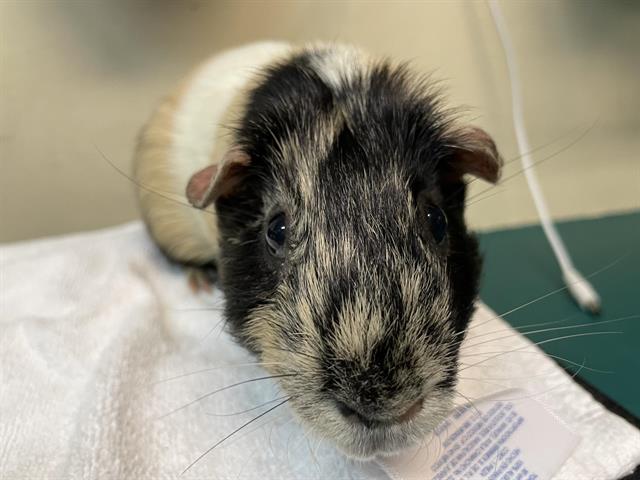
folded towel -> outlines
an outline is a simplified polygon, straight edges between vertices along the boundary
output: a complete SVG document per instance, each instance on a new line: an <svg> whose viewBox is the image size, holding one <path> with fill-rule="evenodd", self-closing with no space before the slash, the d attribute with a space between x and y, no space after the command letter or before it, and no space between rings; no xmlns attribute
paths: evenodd
<svg viewBox="0 0 640 480"><path fill-rule="evenodd" d="M255 380L189 403L221 387L267 375L225 331L221 316L222 294L193 295L181 270L168 264L152 244L139 222L103 231L0 247L0 478L177 478L199 455L240 426L275 405L282 393L272 380ZM458 389L463 396L474 399L508 388L522 388L534 395L582 439L555 479L617 479L640 462L640 431L605 409L537 348L480 303L471 325L462 360L467 366L494 355L476 353L517 350L465 369ZM182 478L388 478L379 465L348 460L331 446L299 427L285 404L259 418L198 461ZM485 339L492 342L473 347Z"/></svg>

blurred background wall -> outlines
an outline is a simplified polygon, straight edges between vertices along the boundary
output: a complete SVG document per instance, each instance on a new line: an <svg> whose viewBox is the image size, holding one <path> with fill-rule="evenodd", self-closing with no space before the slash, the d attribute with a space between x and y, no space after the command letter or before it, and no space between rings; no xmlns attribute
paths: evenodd
<svg viewBox="0 0 640 480"><path fill-rule="evenodd" d="M0 1L0 241L5 242L109 226L137 218L131 183L102 159L96 146L121 168L128 172L135 136L159 98L196 64L221 49L260 39L279 39L300 42L322 39L355 43L373 52L412 61L416 68L443 80L451 103L469 106L467 118L489 130L508 161L517 155L511 122L509 90L502 51L485 2L375 2L371 1L303 2L90 0ZM555 218L597 215L640 208L640 60L640 2L585 1L501 2L514 41L524 85L527 121L537 160L549 157L537 170ZM533 222L537 218L522 175L507 180L492 196L469 206L469 222L478 229ZM519 162L511 162L504 173L506 179L521 168ZM488 188L481 182L474 182L472 194Z"/></svg>

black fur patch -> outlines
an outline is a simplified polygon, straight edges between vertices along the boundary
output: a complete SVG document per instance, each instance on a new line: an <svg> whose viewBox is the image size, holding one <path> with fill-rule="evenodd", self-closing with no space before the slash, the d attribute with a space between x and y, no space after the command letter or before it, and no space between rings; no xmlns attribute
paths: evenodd
<svg viewBox="0 0 640 480"><path fill-rule="evenodd" d="M273 185L282 185L293 208L304 206L304 193L298 186L296 159L281 163L282 143L298 138L303 146L320 117L337 119L332 143L318 162L309 183L313 186L314 212L306 212L330 247L337 250L346 234L359 262L354 264L337 257L332 276L321 280L326 283L326 303L310 308L322 343L319 347L323 390L346 401L345 395L352 395L362 407L375 409L380 399L395 397L401 392L418 392L426 380L410 375L420 362L413 355L412 342L427 344L442 337L442 321L450 322L455 332L463 332L469 321L478 289L480 261L476 239L467 232L464 220L465 189L463 183L445 183L439 175L453 149L446 132L451 122L429 83L412 75L405 66L396 67L384 62L363 69L338 86L326 84L314 69L312 59L319 52L309 52L267 69L249 99L246 112L236 132L236 142L252 159L243 189L235 196L216 203L222 236L221 282L226 295L228 321L238 339L260 354L259 343L253 341L243 326L252 311L267 304L290 313L278 302L295 303L297 298L282 299L276 295L280 284L287 282L289 290L304 295L298 270L313 259L313 239L319 232L301 230L301 226L292 224L291 233L299 244L311 245L308 251L298 251L295 264L288 260L274 262L264 244L265 212L274 206L265 204L267 198L277 196ZM356 359L340 358L332 335L344 319L344 308L363 290L384 316L386 334L372 343L369 364L364 365ZM431 272L439 271L433 263L444 265L445 279L424 279L417 304L428 304L447 292L444 281L450 286L451 296L445 317L417 319L414 311L408 311L399 290L402 280L398 265ZM423 222L414 220L421 191L440 206L448 217L448 240L443 248L430 243ZM443 379L437 385L441 388L454 388L457 347L442 362ZM287 327L278 332L287 349L297 349L297 318L282 318ZM422 323L417 338L406 339L406 317ZM412 199L411 208L402 201Z"/></svg>

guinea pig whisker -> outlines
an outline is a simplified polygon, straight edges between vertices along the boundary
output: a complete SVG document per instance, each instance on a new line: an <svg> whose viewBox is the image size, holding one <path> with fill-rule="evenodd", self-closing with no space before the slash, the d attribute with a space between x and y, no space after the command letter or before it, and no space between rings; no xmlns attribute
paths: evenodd
<svg viewBox="0 0 640 480"><path fill-rule="evenodd" d="M476 338L497 333L509 332L510 334L480 342L467 345L462 344L462 348L470 348L507 338L509 338L520 335L526 336L539 333L543 333L569 329L588 328L606 324L615 323L632 319L640 318L640 315L627 315L629 316L620 317L612 319L589 323L578 324L551 328L539 329L522 332L518 331L514 332L510 329L505 329L487 333L477 336Z"/></svg>
<svg viewBox="0 0 640 480"><path fill-rule="evenodd" d="M174 203L190 208L197 209L197 208L187 202L184 202L176 198L173 198L172 195L176 195L175 193L156 190L144 185L125 172L108 158L104 152L94 143L94 147L103 159L106 162L117 172L124 177L140 188L148 192L159 196ZM214 213L206 210L201 210L205 213L214 215Z"/></svg>
<svg viewBox="0 0 640 480"><path fill-rule="evenodd" d="M525 334L521 331L526 328L530 328L534 327L554 325L562 323L576 317L579 313L575 313L559 320L555 320L547 322L542 322L522 325L518 327L511 325L507 328L472 336L474 340L478 338L486 337L486 336L498 333L507 332L517 332L513 335L518 334ZM465 337L465 338L454 343L455 346L463 345L465 341L467 341L469 337Z"/></svg>
<svg viewBox="0 0 640 480"><path fill-rule="evenodd" d="M155 385L178 379L179 379L198 374L221 370L224 369L240 367L258 366L262 367L266 365L284 365L284 362L250 362L248 363L219 365L219 366L202 369L174 376L153 382L151 385Z"/></svg>
<svg viewBox="0 0 640 480"><path fill-rule="evenodd" d="M465 207L468 207L474 204L493 197L506 191L506 189L500 189L495 191L494 191L482 197L470 202L465 202Z"/></svg>
<svg viewBox="0 0 640 480"><path fill-rule="evenodd" d="M317 459L317 453L320 447L320 446L324 440L324 435L320 434L316 434L317 442L312 455L315 460L319 468L319 463Z"/></svg>
<svg viewBox="0 0 640 480"><path fill-rule="evenodd" d="M488 377L482 376L482 378L462 376L458 375L458 379L466 381L478 382L490 385L495 385L505 389L510 388L510 386L498 382L502 382L516 380L528 380L534 378L548 378L561 377L565 372L560 369L555 368L546 372L534 375L503 377ZM583 359L583 363L571 362L571 366L563 367L563 369L568 370L573 367L577 367L581 369L590 370L590 368L586 366ZM534 352L525 352L528 353L536 353Z"/></svg>
<svg viewBox="0 0 640 480"><path fill-rule="evenodd" d="M568 137L578 130L580 132L577 137L566 146L562 148L567 149L574 145L592 131L599 122L599 117L597 117L592 121L582 130L581 125L577 125L571 128L566 132L555 137L553 139L530 150L521 154L516 155L503 163L503 167L521 159L525 155L530 155L546 148Z"/></svg>
<svg viewBox="0 0 640 480"><path fill-rule="evenodd" d="M229 439L226 443L227 447L256 431L264 428L270 424L282 419L287 416L287 412L283 412L282 414L273 416L261 423L256 424L253 428L245 429L241 434L237 434L233 439ZM295 421L295 418L291 418L282 425L285 425L291 422ZM272 426L269 433L271 434L274 426ZM293 394L290 398L294 398Z"/></svg>
<svg viewBox="0 0 640 480"><path fill-rule="evenodd" d="M540 345L573 338L587 336L593 336L611 334L623 334L626 332L620 331L600 331L596 332L590 332L568 335L547 339L527 345L511 350L499 352L491 351L493 352L464 353L464 357L475 356L479 356L489 354L511 353L519 351L530 347L534 345Z"/></svg>
<svg viewBox="0 0 640 480"><path fill-rule="evenodd" d="M206 415L216 417L226 417L238 415L256 410L267 405L280 401L288 397L288 394L265 402L253 407L243 410L231 413L206 413Z"/></svg>
<svg viewBox="0 0 640 480"><path fill-rule="evenodd" d="M548 353L549 352L529 351L524 350L518 353L526 354L541 355L552 358L558 362L563 362L575 367L580 367L581 364L569 359L565 357L560 356ZM592 367L584 366L584 369L588 371L600 374L610 374L615 373L611 371L594 368ZM462 362L460 364L465 367L473 366L473 364L469 364ZM462 371L462 369L458 371Z"/></svg>
<svg viewBox="0 0 640 480"><path fill-rule="evenodd" d="M233 436L254 422L283 405L291 399L291 397L289 397L284 400L253 418L234 430L205 451L183 470L180 475L184 475L188 471L198 462L208 454L220 445Z"/></svg>
<svg viewBox="0 0 640 480"><path fill-rule="evenodd" d="M534 304L558 293L568 289L566 285L542 295L530 301L526 302L503 313L493 316L488 319L476 324L470 326L467 331L477 328L491 322L510 315L522 309ZM600 274L612 268L629 255L631 253L627 252L608 264L593 272L584 277L588 279ZM464 331L453 334L457 336L466 333Z"/></svg>
<svg viewBox="0 0 640 480"><path fill-rule="evenodd" d="M505 390L509 388L508 386L503 384L496 381L485 379L469 377L457 377L460 379L469 382L467 381L477 382L488 385L495 386L499 387ZM561 372L555 372L557 374Z"/></svg>
<svg viewBox="0 0 640 480"><path fill-rule="evenodd" d="M479 417L483 416L473 401L468 397L460 392L456 389L455 391L454 389L454 393L464 398L475 410Z"/></svg>
<svg viewBox="0 0 640 480"><path fill-rule="evenodd" d="M502 318L510 315L521 309L555 294L565 290L569 287L565 286L564 287L554 290L538 298L519 306L512 309L506 312L499 314ZM616 265L622 260L630 254L627 253L620 256L620 257L606 265L595 271L587 275L585 278L591 278L605 271L610 269Z"/></svg>
<svg viewBox="0 0 640 480"><path fill-rule="evenodd" d="M275 422L282 419L288 415L286 411L279 415L272 416L263 422L256 424L253 428L245 429L241 433L239 432L227 441L226 444L227 447L232 445L236 442L258 430L262 429ZM271 428L269 432L269 443L271 442L270 438L273 431L274 425L271 425ZM291 418L282 425L286 425L296 420L295 418ZM275 457L275 452L270 444L271 451ZM294 398L292 395L289 399Z"/></svg>
<svg viewBox="0 0 640 480"><path fill-rule="evenodd" d="M213 216L220 216L220 212L204 209L200 209L185 201L179 199L183 197L173 192L168 192L155 189L143 184L132 177L125 172L108 158L104 152L94 143L94 147L105 161L118 173L130 181L139 188L147 192L158 196L170 202L200 211L205 214ZM244 212L244 210L240 208L235 209L231 207L227 207L230 211ZM185 186L185 192L186 190L186 184Z"/></svg>
<svg viewBox="0 0 640 480"><path fill-rule="evenodd" d="M290 455L291 449L291 440L293 435L296 430L291 430L288 435L285 447L286 455L286 459L288 467L291 468L291 459Z"/></svg>
<svg viewBox="0 0 640 480"><path fill-rule="evenodd" d="M525 153L516 155L503 163L503 167L521 159L526 154L532 154L544 149L552 145L568 136L574 131L578 129L578 127L574 127L568 132L557 137L552 140L534 148ZM574 145L593 129L598 122L598 118L596 118L576 139L552 155L555 155L561 153ZM445 203L459 193L464 187L461 187L445 198L444 203ZM465 187L467 187L480 179L475 177L465 183ZM490 187L475 195L478 195L494 187ZM518 173L521 173L525 170L523 170ZM548 158L542 160L548 160Z"/></svg>
<svg viewBox="0 0 640 480"><path fill-rule="evenodd" d="M593 370L586 366L586 359L583 359L583 363L571 362L570 366L565 366L561 369L557 369L535 375L504 377L481 377L483 378L457 376L460 380L484 383L485 384L498 386L504 389L512 387L499 382L518 380L528 380L534 378L544 378L551 379L555 377L561 377L566 373L571 373L569 369L577 367L579 371L584 370Z"/></svg>
<svg viewBox="0 0 640 480"><path fill-rule="evenodd" d="M215 323L215 324L200 341L201 345L222 323L222 328L221 328L219 333L221 333L226 325L226 320L227 319L223 318L222 319Z"/></svg>
<svg viewBox="0 0 640 480"><path fill-rule="evenodd" d="M275 457L275 450L273 446L272 437L274 427L272 424L268 437L268 442L269 448L274 457ZM295 417L293 417L288 420L282 424L282 427L285 427L295 421Z"/></svg>
<svg viewBox="0 0 640 480"><path fill-rule="evenodd" d="M537 378L557 376L562 373L557 369L553 369L546 372L534 375L517 376L503 377L485 377L479 378L463 376L458 375L457 378L463 380L477 381L484 382L502 381L517 380L524 380L532 378ZM580 366L580 364L576 363L571 366Z"/></svg>
<svg viewBox="0 0 640 480"><path fill-rule="evenodd" d="M164 419L168 416L178 412L187 408L202 400L210 397L218 393L235 387L254 382L258 381L267 380L278 378L297 376L297 373L291 373L287 374L283 374L264 376L246 380L222 387L212 391L197 398L193 400L182 406L172 410L158 417L158 420Z"/></svg>
<svg viewBox="0 0 640 480"><path fill-rule="evenodd" d="M435 435L435 436L429 443L427 446L428 450L436 437L438 441L438 443L437 448L434 448L435 458L439 459L443 453L444 451L444 443L440 433L439 433ZM445 430L447 437L449 436L450 426L451 425L448 425Z"/></svg>
<svg viewBox="0 0 640 480"><path fill-rule="evenodd" d="M279 415L273 416L261 423L256 424L253 428L243 431L242 434L235 437L227 442L228 446L233 444L234 442L238 441L256 431L264 428L270 424L272 424L290 415L286 411ZM281 425L286 425L290 423L295 421L295 418L291 418ZM271 425L269 433L273 432L275 425ZM275 451L271 448L275 455Z"/></svg>
<svg viewBox="0 0 640 480"><path fill-rule="evenodd" d="M523 168L500 180L499 185L502 185L508 181L520 175L529 169L533 167L549 160L564 152L572 147L584 138L595 126L598 122L597 117L579 136L564 146L554 152L543 158L534 162L532 165ZM465 206L468 206L475 202L470 203L468 202L495 188L495 186L490 186L471 196L465 200ZM533 149L526 153L531 154L552 144L565 137L567 135L564 135L544 145ZM524 155L517 155L517 156L504 163L504 166L508 165L515 161L520 159ZM465 187L480 179L476 177L466 182ZM451 198L461 190L459 189L447 198Z"/></svg>
<svg viewBox="0 0 640 480"><path fill-rule="evenodd" d="M531 394L508 398L502 399L499 400L510 401L514 401L532 398L542 395L546 394L561 387L564 382L559 382L558 384L551 387L545 390L535 392ZM570 378L573 379L584 369L586 369L586 358L583 358L582 364L577 364L578 369L577 367L576 371L569 374ZM454 393L459 393L456 389ZM475 398L476 401L480 399Z"/></svg>
<svg viewBox="0 0 640 480"><path fill-rule="evenodd" d="M303 433L303 435L296 448L299 449L301 444L305 442L308 452L311 457L318 472L320 471L320 466L316 457L312 449L309 437L313 432L307 428Z"/></svg>
<svg viewBox="0 0 640 480"><path fill-rule="evenodd" d="M526 324L518 326L511 325L510 328L519 332L523 329L544 326L554 325L565 322L574 318L579 315L579 311L573 314L562 318L563 319L545 322L541 322ZM479 338L488 334L481 334L483 335L478 335L473 338Z"/></svg>
<svg viewBox="0 0 640 480"><path fill-rule="evenodd" d="M622 334L625 332L617 331L605 331L603 332L589 332L563 336L544 340L510 350L499 352L470 353L464 354L464 357L486 355L488 354L493 356L482 360L474 364L468 365L458 371L463 371L469 368L510 353L520 352L535 345L538 346L563 340L580 337L601 335L618 334ZM545 354L542 352L528 352L531 353L540 353Z"/></svg>
<svg viewBox="0 0 640 480"><path fill-rule="evenodd" d="M500 180L500 185L504 185L508 181L520 175L531 168L549 160L557 156L572 147L584 138L595 126L598 122L597 118L591 125L587 128L575 139L563 147L553 153L534 162L530 165L521 169L510 175ZM493 185L468 198L467 200L472 200L482 194L492 189Z"/></svg>
<svg viewBox="0 0 640 480"><path fill-rule="evenodd" d="M420 441L420 445L407 463L412 464L415 460L419 453L424 450L426 441L427 441L428 435L427 436L423 436L423 437ZM437 434L433 435L430 441L430 442L434 440L435 436L437 436ZM434 458L439 458L439 456Z"/></svg>

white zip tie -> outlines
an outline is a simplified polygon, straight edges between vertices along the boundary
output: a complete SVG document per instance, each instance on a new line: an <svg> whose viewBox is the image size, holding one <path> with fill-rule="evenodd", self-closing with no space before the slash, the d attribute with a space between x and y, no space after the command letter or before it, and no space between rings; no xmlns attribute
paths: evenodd
<svg viewBox="0 0 640 480"><path fill-rule="evenodd" d="M531 149L529 143L524 121L521 88L514 51L502 11L497 0L488 0L490 11L504 51L509 74L512 103L512 113L515 132L524 173L537 210L538 215L545 234L551 246L562 271L563 279L572 296L582 309L597 314L600 310L600 297L592 286L574 266L563 242L552 221L542 192L534 170L534 165L530 153Z"/></svg>

